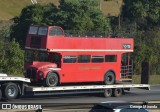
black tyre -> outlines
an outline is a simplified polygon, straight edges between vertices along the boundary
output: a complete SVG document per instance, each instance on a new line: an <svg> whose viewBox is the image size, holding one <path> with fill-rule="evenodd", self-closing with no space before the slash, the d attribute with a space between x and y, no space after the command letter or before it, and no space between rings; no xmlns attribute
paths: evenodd
<svg viewBox="0 0 160 112"><path fill-rule="evenodd" d="M123 92L122 88L116 88L114 89L113 90L113 95L114 97L118 97L122 95L123 93Z"/></svg>
<svg viewBox="0 0 160 112"><path fill-rule="evenodd" d="M104 83L107 85L111 85L115 83L115 76L113 72L107 72L105 75L104 79Z"/></svg>
<svg viewBox="0 0 160 112"><path fill-rule="evenodd" d="M45 81L45 85L48 87L53 87L58 85L59 81L58 75L56 73L50 72L49 72L47 76Z"/></svg>
<svg viewBox="0 0 160 112"><path fill-rule="evenodd" d="M8 100L17 98L19 92L18 89L18 85L14 83L7 83L3 85L3 92L2 90L4 97L4 98L8 99Z"/></svg>
<svg viewBox="0 0 160 112"><path fill-rule="evenodd" d="M104 96L107 97L111 97L112 95L112 89L110 88L108 88L104 90Z"/></svg>

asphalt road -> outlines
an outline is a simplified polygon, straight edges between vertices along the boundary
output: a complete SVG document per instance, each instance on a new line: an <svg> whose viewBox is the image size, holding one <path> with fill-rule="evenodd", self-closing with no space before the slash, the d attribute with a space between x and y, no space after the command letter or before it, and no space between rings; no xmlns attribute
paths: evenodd
<svg viewBox="0 0 160 112"><path fill-rule="evenodd" d="M130 92L128 92L124 95L119 97L114 97L104 98L103 94L90 94L72 95L65 95L47 96L36 96L24 97L10 101L4 101L0 102L1 105L6 104L19 105L27 105L27 107L30 105L38 105L42 106L44 112L53 112L54 109L54 112L92 112L92 108L93 110L93 112L100 112L98 111L100 110L96 111L93 109L94 107L95 106L101 102L107 102L108 105L113 104L114 106L113 102L117 103L120 102L125 101L126 103L124 104L128 105L127 101L128 102L141 102L140 105L141 105L143 101L149 102L148 106L149 105L151 106L155 105L159 108L153 109L155 108L147 109L151 112L159 112L160 106L160 85L156 85L158 86L151 86L151 90L144 90L140 89L132 88ZM25 110L17 109L15 108L18 106L14 106L14 110L13 108L8 110L3 110L5 109L0 110L2 112L37 112L35 108L30 110L29 108L29 110L23 109Z"/></svg>
<svg viewBox="0 0 160 112"><path fill-rule="evenodd" d="M154 85L156 86L151 86L151 90L146 90L134 88L133 87L129 93L128 91L125 95L118 97L113 97L105 98L104 99L103 94L91 94L73 95L65 95L47 96L39 96L29 97L25 98L25 97L18 99L10 101L7 101L7 103L39 103L43 103L60 104L68 104L73 103L71 104L78 103L93 103L97 103L109 101L124 101L131 102L148 101L160 101L160 85Z"/></svg>

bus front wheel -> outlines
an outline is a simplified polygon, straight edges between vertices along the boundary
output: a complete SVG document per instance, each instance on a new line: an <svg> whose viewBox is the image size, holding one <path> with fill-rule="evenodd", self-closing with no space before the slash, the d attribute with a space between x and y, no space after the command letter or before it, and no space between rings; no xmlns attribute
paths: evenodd
<svg viewBox="0 0 160 112"><path fill-rule="evenodd" d="M107 72L104 77L104 83L107 85L111 85L115 83L115 76L113 72Z"/></svg>
<svg viewBox="0 0 160 112"><path fill-rule="evenodd" d="M49 87L52 87L57 86L59 81L58 76L56 73L51 72L49 73L48 74L45 81L45 85Z"/></svg>

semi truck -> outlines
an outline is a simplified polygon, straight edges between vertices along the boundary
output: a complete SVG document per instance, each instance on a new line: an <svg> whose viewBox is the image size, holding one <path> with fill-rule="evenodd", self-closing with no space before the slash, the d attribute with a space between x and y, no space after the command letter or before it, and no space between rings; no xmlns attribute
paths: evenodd
<svg viewBox="0 0 160 112"><path fill-rule="evenodd" d="M131 54L134 50L134 42L133 38L122 37L110 35L108 35L105 33L95 33L95 31L93 35L87 35L83 33L69 34L62 29L61 27L57 26L46 26L30 25L26 39L25 50L24 77L20 77L10 76L6 74L0 74L0 98L10 99L14 99L30 93L33 95L63 94L74 94L79 93L98 92L103 92L105 97L116 96L121 96L125 91L131 88L135 88L150 89L150 85L146 84L132 84L133 66ZM72 85L65 85L72 82ZM36 84L41 84L38 86L33 86ZM123 83L127 82L128 84Z"/></svg>

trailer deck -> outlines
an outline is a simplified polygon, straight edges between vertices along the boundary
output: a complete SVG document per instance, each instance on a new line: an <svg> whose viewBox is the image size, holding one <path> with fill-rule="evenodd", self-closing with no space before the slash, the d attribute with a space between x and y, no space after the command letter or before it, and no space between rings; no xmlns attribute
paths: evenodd
<svg viewBox="0 0 160 112"><path fill-rule="evenodd" d="M143 89L150 90L150 85L148 84L123 84L105 85L73 85L67 86L67 85L52 87L38 87L31 85L31 86L27 84L31 84L30 81L31 83L30 79L21 77L8 76L5 74L0 74L0 99L3 98L10 99L14 99L21 96L26 95L29 93L32 93L33 97L35 95L52 95L69 94L86 93L98 93L103 92L105 97L116 96L121 96L124 92L124 90L130 90L130 88L138 88Z"/></svg>
<svg viewBox="0 0 160 112"><path fill-rule="evenodd" d="M88 85L84 86L86 85L80 86L65 86L49 87L33 87L31 86L27 87L27 91L39 92L42 91L59 91L63 90L61 91L72 90L86 90L101 89L116 88L138 88L150 90L150 85L146 84L118 84L114 85Z"/></svg>

